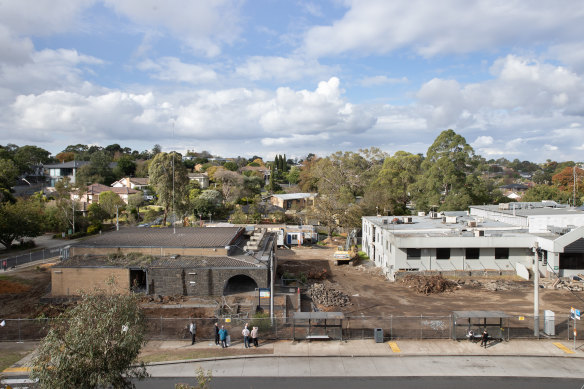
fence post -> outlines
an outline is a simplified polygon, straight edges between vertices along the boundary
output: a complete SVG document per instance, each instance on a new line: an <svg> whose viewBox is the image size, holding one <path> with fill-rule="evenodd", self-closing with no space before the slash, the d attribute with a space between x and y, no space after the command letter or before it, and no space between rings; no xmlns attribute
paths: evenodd
<svg viewBox="0 0 584 389"><path fill-rule="evenodd" d="M23 343L21 337L21 320L22 319L18 318L18 343Z"/></svg>
<svg viewBox="0 0 584 389"><path fill-rule="evenodd" d="M162 333L163 319L161 315L160 320L160 335L162 339Z"/></svg>
<svg viewBox="0 0 584 389"><path fill-rule="evenodd" d="M423 326L422 324L423 316L421 313L420 318L420 339L423 339Z"/></svg>
<svg viewBox="0 0 584 389"><path fill-rule="evenodd" d="M393 314L391 314L390 317L390 339L393 339Z"/></svg>
<svg viewBox="0 0 584 389"><path fill-rule="evenodd" d="M32 262L32 251L29 251L29 262Z"/></svg>

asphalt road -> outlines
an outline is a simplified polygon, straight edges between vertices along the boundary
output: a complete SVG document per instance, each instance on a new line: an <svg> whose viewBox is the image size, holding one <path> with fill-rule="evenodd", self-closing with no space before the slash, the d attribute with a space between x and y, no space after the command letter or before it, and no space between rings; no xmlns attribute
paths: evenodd
<svg viewBox="0 0 584 389"><path fill-rule="evenodd" d="M487 389L503 389L518 388L541 389L547 388L562 389L581 389L584 384L584 379L542 378L508 377L432 377L425 377L291 377L263 377L259 378L247 377L220 377L212 378L210 387L214 389L252 389L272 388L285 389L306 389L310 388L329 389L353 388L358 389L392 388L411 389L415 388L444 389L458 388ZM174 388L175 383L186 383L194 386L196 382L195 378L188 379L176 377L169 378L151 378L146 381L136 382L136 389L155 389Z"/></svg>

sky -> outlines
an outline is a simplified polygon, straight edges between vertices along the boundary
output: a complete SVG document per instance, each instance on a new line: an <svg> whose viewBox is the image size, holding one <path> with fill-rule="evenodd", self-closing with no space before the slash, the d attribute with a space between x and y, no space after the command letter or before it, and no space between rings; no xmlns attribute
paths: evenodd
<svg viewBox="0 0 584 389"><path fill-rule="evenodd" d="M442 130L454 129L485 159L584 161L584 8L578 0L490 0L469 2L464 0L324 0L320 1L278 0L4 0L0 6L0 144L37 145L57 154L70 144L107 145L115 143L141 151L160 143L164 151L206 150L217 156L229 157L258 155L271 160L276 154L286 154L288 158L304 158L309 152L323 157L334 152L376 147L390 154L400 150L424 154Z"/></svg>

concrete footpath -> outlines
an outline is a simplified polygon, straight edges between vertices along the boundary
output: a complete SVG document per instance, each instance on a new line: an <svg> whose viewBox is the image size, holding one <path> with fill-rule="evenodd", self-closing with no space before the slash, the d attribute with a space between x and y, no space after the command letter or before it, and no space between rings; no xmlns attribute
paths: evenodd
<svg viewBox="0 0 584 389"><path fill-rule="evenodd" d="M260 349L268 353L230 356L231 350L246 351L241 342L235 342L230 348L221 349L209 341L200 341L193 345L188 341L151 341L142 349L146 353L198 350L212 350L217 355L210 358L152 363L147 368L152 377L194 377L197 366L211 371L214 376L424 376L468 376L475 375L584 378L584 346L579 342L580 349L572 350L573 343L565 340L512 340L508 342L490 342L487 348L467 341L439 340L398 340L375 344L373 339L343 341L292 341L260 342ZM5 376L26 375L31 354L1 373ZM14 350L15 343L0 343L0 352ZM20 350L34 350L36 343L17 344Z"/></svg>

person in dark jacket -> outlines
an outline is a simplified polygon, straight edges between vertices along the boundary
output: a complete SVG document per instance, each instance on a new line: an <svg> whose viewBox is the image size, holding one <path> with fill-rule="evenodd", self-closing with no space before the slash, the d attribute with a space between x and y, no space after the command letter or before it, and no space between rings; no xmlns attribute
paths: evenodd
<svg viewBox="0 0 584 389"><path fill-rule="evenodd" d="M485 346L483 347L487 348L487 344L489 336L487 330L488 329L485 329L482 335L481 342L481 346Z"/></svg>
<svg viewBox="0 0 584 389"><path fill-rule="evenodd" d="M220 344L220 340L219 331L220 331L217 321L215 324L215 343L218 347Z"/></svg>

